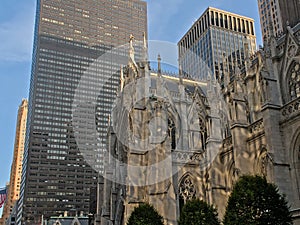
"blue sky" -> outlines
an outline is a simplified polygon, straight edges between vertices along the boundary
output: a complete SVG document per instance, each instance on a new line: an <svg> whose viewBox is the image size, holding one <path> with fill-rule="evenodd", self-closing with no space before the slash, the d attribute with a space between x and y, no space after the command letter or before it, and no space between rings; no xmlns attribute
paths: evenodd
<svg viewBox="0 0 300 225"><path fill-rule="evenodd" d="M0 3L0 99L1 108L0 113L0 163L1 167L0 180L0 187L3 187L9 179L9 175L12 158L17 112L17 108L23 98L28 96L30 73L35 7L36 0L1 0ZM149 40L158 40L170 42L176 44L177 42L208 6L211 6L246 16L251 17L255 19L255 26L258 44L262 44L257 4L257 0L147 0L148 4L148 22Z"/></svg>

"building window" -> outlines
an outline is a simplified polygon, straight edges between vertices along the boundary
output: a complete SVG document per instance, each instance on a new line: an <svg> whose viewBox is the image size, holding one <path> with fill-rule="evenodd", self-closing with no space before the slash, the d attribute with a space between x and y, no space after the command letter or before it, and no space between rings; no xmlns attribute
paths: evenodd
<svg viewBox="0 0 300 225"><path fill-rule="evenodd" d="M215 25L214 20L214 12L211 12L211 25Z"/></svg>
<svg viewBox="0 0 300 225"><path fill-rule="evenodd" d="M215 20L216 27L217 26L219 26L219 19L217 11L215 15L216 15Z"/></svg>
<svg viewBox="0 0 300 225"><path fill-rule="evenodd" d="M223 19L223 14L220 14L220 25L223 29L224 26Z"/></svg>
<svg viewBox="0 0 300 225"><path fill-rule="evenodd" d="M171 149L174 150L176 149L176 129L174 121L170 118L168 120L168 134L171 139Z"/></svg>
<svg viewBox="0 0 300 225"><path fill-rule="evenodd" d="M181 211L184 205L187 201L195 198L196 196L196 188L193 182L192 183L192 178L189 176L185 176L187 177L183 178L180 184L179 189L179 203L180 211Z"/></svg>
<svg viewBox="0 0 300 225"><path fill-rule="evenodd" d="M295 63L292 67L290 72L289 79L289 84L288 82L289 88L290 100L296 99L296 98L300 97L300 67L299 63Z"/></svg>
<svg viewBox="0 0 300 225"><path fill-rule="evenodd" d="M206 145L207 135L207 131L205 122L201 117L199 120L200 130L201 146L203 151L206 150Z"/></svg>

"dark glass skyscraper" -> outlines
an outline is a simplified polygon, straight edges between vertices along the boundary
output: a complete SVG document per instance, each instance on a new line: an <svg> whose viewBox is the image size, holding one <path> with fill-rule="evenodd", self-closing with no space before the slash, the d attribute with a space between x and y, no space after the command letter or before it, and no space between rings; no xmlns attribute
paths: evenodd
<svg viewBox="0 0 300 225"><path fill-rule="evenodd" d="M18 209L18 224L34 225L41 224L42 218L46 219L50 216L56 216L62 214L66 211L89 213L90 189L96 186L98 172L103 169L102 156L106 141L106 131L108 116L114 100L116 89L119 84L119 76L117 72L120 66L111 55L105 56L105 60L101 57L113 48L127 43L131 34L138 40L142 40L147 31L147 7L145 2L138 0L37 0L37 6L34 39L31 81L30 85L27 128L25 144L23 169L19 204ZM78 110L76 106L81 104L76 98L88 99L92 95L96 96L92 105L86 104ZM91 144L84 141L95 138L99 141ZM88 124L84 129L84 135L78 127L84 124ZM88 113L77 113L83 109L88 109ZM87 146L83 149L79 148L79 141L81 146ZM98 89L101 82L103 83L101 90ZM113 54L123 54L119 51ZM93 160L93 167L89 166Z"/></svg>

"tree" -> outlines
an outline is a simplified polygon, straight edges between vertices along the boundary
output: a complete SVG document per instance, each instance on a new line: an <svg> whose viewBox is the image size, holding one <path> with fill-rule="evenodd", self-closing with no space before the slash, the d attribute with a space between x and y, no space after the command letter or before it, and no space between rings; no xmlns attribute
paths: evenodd
<svg viewBox="0 0 300 225"><path fill-rule="evenodd" d="M262 177L258 176L242 176L237 182L234 187L228 202L226 209L224 220L224 225L238 225L242 224L253 225L288 225L293 224L291 216L287 202L284 197L284 196L279 193L278 188L274 184L268 183L266 179Z"/></svg>
<svg viewBox="0 0 300 225"><path fill-rule="evenodd" d="M216 210L213 206L208 205L206 202L199 200L194 199L194 200L187 201L187 203L183 206L179 221L178 220L178 225L219 225L218 214Z"/></svg>
<svg viewBox="0 0 300 225"><path fill-rule="evenodd" d="M163 225L163 217L160 215L159 214L154 207L148 204L144 203L135 208L131 215L130 216L127 225Z"/></svg>

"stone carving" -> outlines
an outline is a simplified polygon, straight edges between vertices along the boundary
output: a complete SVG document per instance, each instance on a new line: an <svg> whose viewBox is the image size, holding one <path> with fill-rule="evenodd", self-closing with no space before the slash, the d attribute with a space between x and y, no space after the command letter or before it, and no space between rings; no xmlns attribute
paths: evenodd
<svg viewBox="0 0 300 225"><path fill-rule="evenodd" d="M300 97L300 64L295 62L291 69L289 75L289 81L288 86L289 84L289 89L290 99L292 100L298 97Z"/></svg>
<svg viewBox="0 0 300 225"><path fill-rule="evenodd" d="M182 181L179 187L179 194L182 199L186 202L188 200L195 198L196 194L196 190L195 186L192 181L190 177L188 176L182 180Z"/></svg>
<svg viewBox="0 0 300 225"><path fill-rule="evenodd" d="M284 106L281 111L284 120L291 118L291 117L299 114L300 110L300 98L296 98L296 99Z"/></svg>
<svg viewBox="0 0 300 225"><path fill-rule="evenodd" d="M264 132L264 127L263 120L261 119L257 121L250 125L248 129L251 135L256 135L262 133L260 132Z"/></svg>

